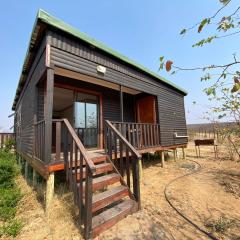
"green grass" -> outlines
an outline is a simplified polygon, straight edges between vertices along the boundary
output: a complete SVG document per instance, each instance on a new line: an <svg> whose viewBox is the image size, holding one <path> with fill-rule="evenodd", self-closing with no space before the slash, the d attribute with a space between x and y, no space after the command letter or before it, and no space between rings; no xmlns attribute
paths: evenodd
<svg viewBox="0 0 240 240"><path fill-rule="evenodd" d="M20 172L15 159L15 155L11 153L6 149L0 151L0 220L4 223L0 227L0 236L5 235L11 236L15 237L18 234L22 227L22 222L15 218L17 206L22 196L20 190L16 184L15 179Z"/></svg>
<svg viewBox="0 0 240 240"><path fill-rule="evenodd" d="M16 237L19 233L21 230L23 226L22 222L20 220L14 219L6 223L2 226L0 226L0 237L6 235Z"/></svg>
<svg viewBox="0 0 240 240"><path fill-rule="evenodd" d="M233 220L227 219L223 217L221 217L215 221L207 223L204 225L208 228L212 230L210 231L217 232L222 234L224 233L229 229L235 225L235 221Z"/></svg>

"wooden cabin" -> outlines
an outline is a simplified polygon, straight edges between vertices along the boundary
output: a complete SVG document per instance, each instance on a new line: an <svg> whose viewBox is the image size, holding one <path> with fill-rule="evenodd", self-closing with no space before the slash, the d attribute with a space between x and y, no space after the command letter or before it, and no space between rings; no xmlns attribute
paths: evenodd
<svg viewBox="0 0 240 240"><path fill-rule="evenodd" d="M26 162L26 166L32 166L35 178L36 172L46 179L47 184L46 195L46 208L49 209L54 183L54 172L64 170L66 174L66 179L74 195L75 204L79 207L79 216L85 239L96 236L129 214L139 210L141 205L140 196L139 168L142 153L167 150L186 147L187 141L187 134L184 105L184 98L186 91L151 71L120 54L44 11L40 10L37 15L12 108L15 112L15 123L16 149L18 156Z"/></svg>

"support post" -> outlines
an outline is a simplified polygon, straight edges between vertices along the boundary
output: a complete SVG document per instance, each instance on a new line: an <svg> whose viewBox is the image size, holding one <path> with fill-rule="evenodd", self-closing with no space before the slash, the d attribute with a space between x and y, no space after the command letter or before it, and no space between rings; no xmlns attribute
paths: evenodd
<svg viewBox="0 0 240 240"><path fill-rule="evenodd" d="M198 157L198 153L197 146L195 144L195 148L197 159Z"/></svg>
<svg viewBox="0 0 240 240"><path fill-rule="evenodd" d="M45 100L44 112L45 122L45 135L44 150L45 148L44 157L44 161L47 163L51 161L51 157L52 137L52 118L53 104L53 100L54 80L54 71L52 68L48 68L47 71L46 87Z"/></svg>
<svg viewBox="0 0 240 240"><path fill-rule="evenodd" d="M182 154L184 161L186 158L185 149L186 148L182 147Z"/></svg>
<svg viewBox="0 0 240 240"><path fill-rule="evenodd" d="M25 161L25 168L24 175L27 182L28 179L28 163L29 162Z"/></svg>
<svg viewBox="0 0 240 240"><path fill-rule="evenodd" d="M34 190L35 189L37 185L37 173L35 169L33 167L33 175L32 178L33 176L32 182Z"/></svg>
<svg viewBox="0 0 240 240"><path fill-rule="evenodd" d="M161 151L161 159L162 167L164 167L165 163L165 158L164 151Z"/></svg>
<svg viewBox="0 0 240 240"><path fill-rule="evenodd" d="M120 115L121 121L122 123L124 119L123 118L123 96L122 87L120 84Z"/></svg>
<svg viewBox="0 0 240 240"><path fill-rule="evenodd" d="M46 182L46 193L45 202L46 200L45 207L46 215L49 216L49 212L50 210L53 197L54 193L54 172L51 172Z"/></svg>
<svg viewBox="0 0 240 240"><path fill-rule="evenodd" d="M139 173L140 183L142 179L142 172L143 174L142 165L142 156L140 160L139 158Z"/></svg>
<svg viewBox="0 0 240 240"><path fill-rule="evenodd" d="M21 158L19 154L17 154L17 160L18 166L21 166Z"/></svg>
<svg viewBox="0 0 240 240"><path fill-rule="evenodd" d="M174 161L176 161L176 149L173 150L174 157Z"/></svg>

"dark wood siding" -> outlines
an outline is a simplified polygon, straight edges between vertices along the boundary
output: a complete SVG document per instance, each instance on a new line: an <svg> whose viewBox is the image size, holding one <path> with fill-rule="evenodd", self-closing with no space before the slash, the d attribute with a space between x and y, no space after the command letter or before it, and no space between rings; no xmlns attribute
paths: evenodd
<svg viewBox="0 0 240 240"><path fill-rule="evenodd" d="M28 73L27 79L24 87L22 91L18 102L16 108L17 118L16 116L15 123L18 127L18 131L16 131L17 149L18 150L25 154L32 154L33 146L33 126L34 114L36 114L37 104L37 99L38 93L36 84L43 75L45 70L45 46L46 42L47 41L43 40L30 69Z"/></svg>
<svg viewBox="0 0 240 240"><path fill-rule="evenodd" d="M157 96L158 102L157 100L159 122L161 125L161 142L163 146L167 146L177 144L183 144L187 142L187 138L174 138L174 132L176 132L180 135L186 135L186 126L184 104L184 98L183 94L162 82L124 63L119 60L105 54L99 50L93 48L78 40L78 41L68 36L50 31L48 33L48 40L51 45L51 64L60 67L102 79L147 93ZM108 108L104 110L109 113L110 120L115 120L119 117L120 111L118 112L117 106L114 107L115 102L113 100L111 106L114 109ZM99 75L96 69L99 64L108 67L105 75Z"/></svg>
<svg viewBox="0 0 240 240"><path fill-rule="evenodd" d="M89 83L59 76L55 76L55 82L63 84L67 84L77 88L82 88L96 91L102 94L103 102L103 116L104 120L116 121L120 121L120 95L119 91L118 91L104 87ZM124 121L129 122L134 122L135 120L134 107L134 96L126 93L123 94L124 108Z"/></svg>

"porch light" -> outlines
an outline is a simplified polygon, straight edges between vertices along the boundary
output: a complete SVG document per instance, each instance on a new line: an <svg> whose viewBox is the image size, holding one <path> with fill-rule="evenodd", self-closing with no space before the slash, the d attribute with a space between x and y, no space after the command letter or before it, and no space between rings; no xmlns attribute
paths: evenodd
<svg viewBox="0 0 240 240"><path fill-rule="evenodd" d="M107 73L106 72L106 67L99 65L97 67L97 72L99 72L103 74Z"/></svg>

